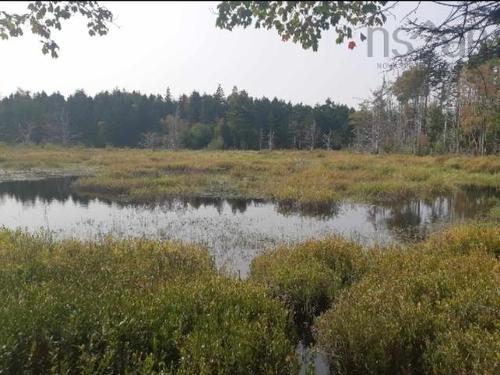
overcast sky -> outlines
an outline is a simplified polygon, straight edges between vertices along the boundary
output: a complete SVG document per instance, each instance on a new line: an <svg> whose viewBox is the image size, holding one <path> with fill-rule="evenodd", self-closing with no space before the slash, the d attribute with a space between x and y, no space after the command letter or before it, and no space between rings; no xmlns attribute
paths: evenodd
<svg viewBox="0 0 500 375"><path fill-rule="evenodd" d="M111 26L109 34L103 37L89 37L82 19L72 19L63 23L63 30L53 35L60 46L60 58L54 59L41 53L40 44L37 38L28 33L23 37L0 42L0 95L5 96L20 88L32 91L61 92L64 96L82 88L89 94L116 88L140 91L144 93L164 94L168 85L175 96L195 90L212 94L220 82L227 95L233 86L247 90L251 96L277 97L297 103L315 104L330 98L336 102L354 106L382 81L382 65L387 59L383 58L382 38L375 39L377 46L372 57L368 57L366 42L349 51L347 44L335 45L333 32L325 33L318 52L302 49L300 45L282 41L275 31L249 29L221 30L215 27L217 3L150 3L146 2L112 3L100 2L114 13L116 26ZM416 4L400 4L394 18L390 17L385 27L391 32ZM18 10L27 4L11 4L3 2L0 6L2 10ZM419 9L420 14L428 13L436 17L435 10ZM404 51L404 46L390 45Z"/></svg>

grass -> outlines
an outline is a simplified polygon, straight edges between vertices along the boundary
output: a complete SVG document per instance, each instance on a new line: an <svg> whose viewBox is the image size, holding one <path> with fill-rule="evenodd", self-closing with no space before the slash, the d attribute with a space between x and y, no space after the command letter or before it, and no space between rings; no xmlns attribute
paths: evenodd
<svg viewBox="0 0 500 375"><path fill-rule="evenodd" d="M343 198L369 202L414 197L424 198L450 192L465 186L500 188L500 159L496 156L475 157L457 156L420 157L408 155L374 155L320 151L311 152L291 151L260 152L230 151L154 151L131 149L100 149L45 147L18 147L0 146L0 168L4 174L22 171L26 173L73 173L93 176L79 179L75 187L80 193L92 196L109 197L120 200L149 202L168 197L191 196L236 197L273 199L280 202L308 205L330 203Z"/></svg>
<svg viewBox="0 0 500 375"><path fill-rule="evenodd" d="M355 374L406 373L421 374L436 373L443 374L498 373L498 355L500 348L500 302L497 289L499 284L498 261L484 253L463 254L452 257L441 257L435 254L423 254L416 252L396 253L385 254L382 262L358 284L349 289L336 302L332 309L319 318L315 328L318 345L328 356L331 367L339 374Z"/></svg>
<svg viewBox="0 0 500 375"><path fill-rule="evenodd" d="M454 255L469 254L475 252L481 252L488 253L500 260L500 227L493 222L491 223L486 222L482 223L457 225L449 229L432 235L424 242L416 247L422 251L434 253L438 255L444 255L449 254Z"/></svg>
<svg viewBox="0 0 500 375"><path fill-rule="evenodd" d="M250 280L264 285L269 288L273 296L284 302L292 312L300 333L306 334L315 316L322 312L329 307L340 291L358 281L366 270L368 261L366 252L357 243L345 240L339 237L333 237L318 241L309 241L297 246L289 247L283 246L259 256L252 261L251 268Z"/></svg>
<svg viewBox="0 0 500 375"><path fill-rule="evenodd" d="M74 241L54 242L44 237L1 231L0 239L0 374L68 374L73 373L90 374L139 373L144 374L289 374L296 370L294 331L287 312L279 302L272 299L264 288L216 274L207 252L196 247L167 242L105 240L100 243L83 243Z"/></svg>
<svg viewBox="0 0 500 375"><path fill-rule="evenodd" d="M303 331L312 327L317 348L327 355L332 371L341 374L390 373L435 374L498 373L500 334L499 262L500 230L494 223L457 225L408 248L367 249L338 237L308 242L292 247L279 247L254 258L248 280L237 280L217 272L207 251L199 247L172 242L105 239L99 242L54 241L43 235L31 235L3 230L0 234L0 372L7 374L30 373L63 373L234 374L297 374L297 356L294 350Z"/></svg>
<svg viewBox="0 0 500 375"><path fill-rule="evenodd" d="M338 237L317 241L310 241L294 247L280 247L255 258L252 263L250 281L262 284L291 311L299 330L308 340L307 331L312 327L316 348L327 356L332 372L338 374L467 374L471 373L492 374L499 371L500 335L500 296L497 289L500 284L500 228L494 222L458 225L432 235L428 240L407 247L395 246L388 248L364 248Z"/></svg>
<svg viewBox="0 0 500 375"><path fill-rule="evenodd" d="M500 282L498 252L500 241L500 229L496 226L483 224L456 227L432 238L427 242L410 249L388 249L373 255L370 268L359 282L344 290L329 310L317 320L314 328L318 347L327 355L332 370L338 374L379 374L383 373L422 374L492 374L500 372L500 296L497 289Z"/></svg>

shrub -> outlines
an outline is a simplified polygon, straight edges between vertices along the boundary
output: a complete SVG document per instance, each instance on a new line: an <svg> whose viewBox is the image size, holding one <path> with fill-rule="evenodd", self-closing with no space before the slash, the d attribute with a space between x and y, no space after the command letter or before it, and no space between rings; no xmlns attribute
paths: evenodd
<svg viewBox="0 0 500 375"><path fill-rule="evenodd" d="M361 281L345 291L332 308L319 318L314 329L317 345L328 357L332 370L339 374L378 374L382 373L425 374L430 373L445 374L496 373L500 370L498 358L500 351L500 301L498 286L500 282L498 261L489 254L479 251L463 252L452 255L436 251L413 250L389 250L378 256L372 268Z"/></svg>
<svg viewBox="0 0 500 375"><path fill-rule="evenodd" d="M498 258L500 258L500 227L493 223L481 223L479 224L466 224L454 226L448 229L433 235L423 245L424 248L431 251L444 252L449 252L457 254L467 254L474 251L480 251L492 253Z"/></svg>
<svg viewBox="0 0 500 375"><path fill-rule="evenodd" d="M156 242L141 240L116 241L110 240L94 244L74 241L54 242L49 239L4 231L0 233L0 374L32 373L36 374L65 373L100 374L132 373L225 374L288 374L296 370L293 329L288 313L279 302L271 299L265 288L217 275L207 252L199 248L168 242Z"/></svg>
<svg viewBox="0 0 500 375"><path fill-rule="evenodd" d="M500 202L495 205L496 206L491 207L487 214L487 218L492 220L499 221L500 221Z"/></svg>
<svg viewBox="0 0 500 375"><path fill-rule="evenodd" d="M252 261L250 279L267 286L273 295L283 301L294 314L294 319L300 330L308 327L316 315L328 308L341 290L359 279L367 267L367 257L359 244L336 237L317 241L309 241L294 247L281 247L257 257Z"/></svg>

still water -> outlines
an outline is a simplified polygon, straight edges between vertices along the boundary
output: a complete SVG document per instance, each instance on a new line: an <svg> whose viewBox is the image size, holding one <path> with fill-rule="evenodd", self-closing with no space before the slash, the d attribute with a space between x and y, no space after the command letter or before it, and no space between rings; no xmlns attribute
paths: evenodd
<svg viewBox="0 0 500 375"><path fill-rule="evenodd" d="M261 251L281 243L293 243L312 238L319 238L332 234L341 234L369 245L405 241L419 239L447 224L462 221L476 216L489 207L492 198L499 198L499 191L471 190L461 191L429 201L419 200L409 200L379 204L339 203L340 204L303 206L279 204L269 201L206 198L174 199L150 205L126 204L98 199L89 199L75 194L71 189L71 184L76 179L67 177L32 181L0 182L0 227L27 230L31 232L49 231L57 238L73 238L93 240L108 235L120 237L145 237L159 239L169 239L198 243L208 247L218 266L243 277L248 273L251 260ZM328 364L320 354L316 355L307 348L299 344L298 351L302 357L301 374L306 374L307 363L312 363L315 375L328 375Z"/></svg>
<svg viewBox="0 0 500 375"><path fill-rule="evenodd" d="M209 248L218 266L243 276L248 273L250 261L261 251L280 243L290 243L337 234L356 239L366 244L382 244L418 239L448 223L457 222L476 216L487 207L493 196L499 197L498 192L470 190L462 191L430 201L414 200L377 204L342 203L325 206L299 206L278 204L270 201L218 199L210 198L174 199L151 205L123 204L111 201L84 198L72 192L71 187L74 178L52 178L47 180L0 182L0 227L19 228L33 232L42 230L49 231L57 238L97 239L102 236L111 235L122 237L145 237L159 239L170 239L203 244Z"/></svg>

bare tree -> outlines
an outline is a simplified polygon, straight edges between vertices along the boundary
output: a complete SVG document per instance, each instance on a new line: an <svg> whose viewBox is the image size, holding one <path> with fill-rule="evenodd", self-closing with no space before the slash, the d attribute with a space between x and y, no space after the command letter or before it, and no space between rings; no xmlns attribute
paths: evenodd
<svg viewBox="0 0 500 375"><path fill-rule="evenodd" d="M59 113L53 132L55 132L54 138L59 140L63 145L67 145L72 143L80 137L81 135L71 129L69 117L68 112L63 108Z"/></svg>
<svg viewBox="0 0 500 375"><path fill-rule="evenodd" d="M306 138L309 145L310 152L311 151L313 151L315 147L316 143L317 135L317 124L315 119L313 119L310 123Z"/></svg>
<svg viewBox="0 0 500 375"><path fill-rule="evenodd" d="M165 147L168 143L167 137L163 134L158 132L147 132L142 135L142 140L139 145L144 148L152 149L153 151L157 149Z"/></svg>
<svg viewBox="0 0 500 375"><path fill-rule="evenodd" d="M500 30L497 26L500 22L500 3L496 1L455 1L451 2L435 1L433 3L448 9L448 15L436 25L430 22L417 19L408 19L406 26L402 28L424 42L422 45L397 58L406 60L418 61L441 48L450 53L459 54L459 59L472 57L478 51L480 47L489 41L497 39L500 35ZM491 49L489 53L493 54L489 57L494 57L495 49ZM418 7L424 2L418 2Z"/></svg>
<svg viewBox="0 0 500 375"><path fill-rule="evenodd" d="M162 123L165 128L167 135L167 147L176 150L182 146L182 136L185 130L188 129L188 123L180 117L179 112L179 106L177 106L176 112L175 116L170 115L166 116L166 118L162 120Z"/></svg>
<svg viewBox="0 0 500 375"><path fill-rule="evenodd" d="M274 130L271 128L268 133L268 150L271 151L273 150L274 146L274 139L275 133L274 135Z"/></svg>
<svg viewBox="0 0 500 375"><path fill-rule="evenodd" d="M327 150L331 150L332 149L333 139L333 131L330 129L327 133L322 136L323 143Z"/></svg>

